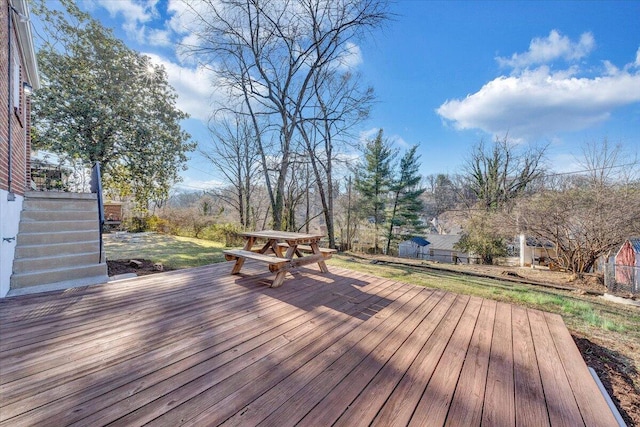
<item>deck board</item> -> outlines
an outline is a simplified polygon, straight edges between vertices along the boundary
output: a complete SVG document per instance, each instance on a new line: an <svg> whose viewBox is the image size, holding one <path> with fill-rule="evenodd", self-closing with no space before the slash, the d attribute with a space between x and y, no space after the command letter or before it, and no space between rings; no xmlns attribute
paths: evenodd
<svg viewBox="0 0 640 427"><path fill-rule="evenodd" d="M488 427L503 427L515 425L515 402L513 356L512 323L511 306L504 303L497 303L493 334L484 397L482 419L481 425Z"/></svg>
<svg viewBox="0 0 640 427"><path fill-rule="evenodd" d="M446 426L481 425L484 394L477 392L486 389L487 374L495 319L496 302L484 299L475 327L460 376L446 421Z"/></svg>
<svg viewBox="0 0 640 427"><path fill-rule="evenodd" d="M315 266L289 272L282 288L270 288L273 277L261 264L247 263L241 275L231 276L229 263L158 274L110 284L0 300L0 426L63 425L255 425L274 426L303 425L569 425L617 425L560 317L502 303L428 289L333 267L329 274L321 274Z"/></svg>

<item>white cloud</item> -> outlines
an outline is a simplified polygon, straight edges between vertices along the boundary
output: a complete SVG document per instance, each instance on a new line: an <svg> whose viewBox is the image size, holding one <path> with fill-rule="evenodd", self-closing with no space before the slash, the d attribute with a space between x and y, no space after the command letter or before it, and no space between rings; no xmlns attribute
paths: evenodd
<svg viewBox="0 0 640 427"><path fill-rule="evenodd" d="M208 180L200 180L194 179L188 176L183 176L183 181L174 185L174 188L179 189L186 191L203 190L210 190L214 188L219 188L223 187L227 184L219 180L214 179Z"/></svg>
<svg viewBox="0 0 640 427"><path fill-rule="evenodd" d="M108 11L111 17L115 17L119 14L121 14L123 19L127 22L147 22L151 20L154 14L152 10L155 4L154 2L148 2L147 4L143 4L130 0L97 0L98 4Z"/></svg>
<svg viewBox="0 0 640 427"><path fill-rule="evenodd" d="M166 47L176 44L172 39L175 31L171 28L154 28L148 25L150 22L159 17L159 13L156 8L157 0L138 1L132 0L97 0L96 4L106 9L109 14L112 18L118 18L122 20L122 27L125 31L128 37L136 41L141 44L147 44L151 46Z"/></svg>
<svg viewBox="0 0 640 427"><path fill-rule="evenodd" d="M575 154L561 153L549 157L548 161L549 163L550 169L557 173L565 173L579 171L584 169L584 166L580 164Z"/></svg>
<svg viewBox="0 0 640 427"><path fill-rule="evenodd" d="M371 140L376 139L375 138L380 130L380 128L375 127L367 130L360 131L359 136L359 141L362 145L366 145L367 142Z"/></svg>
<svg viewBox="0 0 640 427"><path fill-rule="evenodd" d="M640 71L632 72L635 64L629 63L620 69L608 60L602 61L600 76L593 76L593 67L586 78L577 64L571 64L567 69L552 71L548 64L560 58L570 62L585 58L595 46L595 41L591 33L583 33L578 42L574 42L554 29L547 38L533 38L527 52L513 55L509 58L496 58L501 65L513 67L512 75L498 77L487 83L479 90L463 99L448 100L435 111L448 123L459 129L479 129L495 135L509 134L515 141L543 137L551 137L559 132L583 130L607 120L616 108L640 102ZM634 61L639 62L640 54L639 48Z"/></svg>
<svg viewBox="0 0 640 427"><path fill-rule="evenodd" d="M503 134L507 132L515 138L532 138L553 134L557 132L581 130L607 120L615 108L634 103L640 102L640 74L632 74L617 70L615 74L592 78L578 78L569 73L552 74L546 66L536 70L523 72L520 76L499 77L486 84L477 92L461 100L448 100L436 110L441 117L451 122L458 129L468 129L477 128L493 134Z"/></svg>
<svg viewBox="0 0 640 427"><path fill-rule="evenodd" d="M640 47L639 47L636 53L635 64L636 67L640 67Z"/></svg>
<svg viewBox="0 0 640 427"><path fill-rule="evenodd" d="M405 149L409 147L410 145L400 136L396 134L389 136L388 139L390 142L398 147Z"/></svg>
<svg viewBox="0 0 640 427"><path fill-rule="evenodd" d="M345 49L342 54L338 59L340 64L340 68L347 70L352 70L359 66L363 61L361 50L359 46L351 42L347 42L345 45Z"/></svg>
<svg viewBox="0 0 640 427"><path fill-rule="evenodd" d="M370 129L361 131L359 134L359 142L362 147L366 146L367 142L374 140L381 129L375 127ZM388 141L392 147L395 146L403 149L407 148L411 145L405 141L401 136L396 134L388 135L383 132L383 139Z"/></svg>
<svg viewBox="0 0 640 427"><path fill-rule="evenodd" d="M206 123L208 120L213 109L212 105L215 103L220 103L227 98L224 91L220 89L221 85L216 84L216 77L213 71L202 66L194 68L184 67L159 56L155 54L146 53L155 64L164 66L167 73L169 82L178 94L177 107L181 110L189 113L192 118L198 119Z"/></svg>
<svg viewBox="0 0 640 427"><path fill-rule="evenodd" d="M496 59L501 66L513 68L517 70L526 68L533 65L545 64L560 58L570 61L574 61L582 58L586 56L592 51L595 46L595 41L593 35L587 32L582 34L578 42L573 42L566 36L561 35L557 30L552 30L547 38L535 38L531 41L528 52L522 53L515 53L509 58L497 57Z"/></svg>

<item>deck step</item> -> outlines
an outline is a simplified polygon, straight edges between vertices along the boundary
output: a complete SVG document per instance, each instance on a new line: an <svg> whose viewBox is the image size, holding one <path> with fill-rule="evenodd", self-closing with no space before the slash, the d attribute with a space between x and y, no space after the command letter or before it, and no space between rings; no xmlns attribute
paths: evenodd
<svg viewBox="0 0 640 427"><path fill-rule="evenodd" d="M17 239L17 246L16 250L22 245L54 244L63 243L73 243L89 241L99 241L99 232L97 229L92 230L68 231L64 232L49 232L27 233L19 233Z"/></svg>
<svg viewBox="0 0 640 427"><path fill-rule="evenodd" d="M103 282L107 280L107 266L100 245L97 198L95 194L43 192L28 192L25 197L16 244L15 255L10 282L11 289L39 288L54 284L73 282Z"/></svg>
<svg viewBox="0 0 640 427"><path fill-rule="evenodd" d="M91 220L98 221L98 216L97 209L89 210L72 210L63 209L54 211L44 210L23 210L21 217L21 221L27 222L36 221L70 221Z"/></svg>
<svg viewBox="0 0 640 427"><path fill-rule="evenodd" d="M79 254L57 255L28 258L17 258L14 260L13 269L14 274L31 272L46 271L63 267L73 268L77 265L98 264L100 260L98 250L94 252L87 252Z"/></svg>
<svg viewBox="0 0 640 427"><path fill-rule="evenodd" d="M43 244L21 245L16 248L16 258L27 258L46 257L58 255L63 255L80 254L89 252L95 253L99 252L99 241L95 239L93 240Z"/></svg>
<svg viewBox="0 0 640 427"><path fill-rule="evenodd" d="M19 225L19 232L25 233L60 232L90 230L98 230L98 217L94 219L88 220L74 220L69 221L65 220L61 221L21 221Z"/></svg>
<svg viewBox="0 0 640 427"><path fill-rule="evenodd" d="M24 210L33 211L54 211L58 210L89 211L93 211L97 212L97 199L95 194L69 193L32 192L28 192L25 196L25 203Z"/></svg>
<svg viewBox="0 0 640 427"><path fill-rule="evenodd" d="M105 282L108 280L107 273L107 263L95 264L77 265L72 269L66 267L54 268L32 272L18 273L14 273L11 278L11 289L18 289L30 286L44 285L96 276L103 277Z"/></svg>

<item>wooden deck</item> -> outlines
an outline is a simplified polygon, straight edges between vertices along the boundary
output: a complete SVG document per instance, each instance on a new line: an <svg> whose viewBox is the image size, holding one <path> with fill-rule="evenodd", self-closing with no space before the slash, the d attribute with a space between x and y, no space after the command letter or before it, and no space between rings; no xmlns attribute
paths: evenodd
<svg viewBox="0 0 640 427"><path fill-rule="evenodd" d="M170 272L107 285L2 300L0 304L0 426L13 426L185 425L345 426L376 425L527 426L617 426L560 316L481 299L437 291L331 267L330 275L303 268L276 290L268 287L274 275L247 267L241 276L230 276L230 262L206 267Z"/></svg>

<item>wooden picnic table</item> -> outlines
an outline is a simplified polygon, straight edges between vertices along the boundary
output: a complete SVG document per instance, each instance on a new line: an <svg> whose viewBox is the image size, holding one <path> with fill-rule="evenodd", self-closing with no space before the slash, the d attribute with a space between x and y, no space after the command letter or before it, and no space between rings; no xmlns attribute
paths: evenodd
<svg viewBox="0 0 640 427"><path fill-rule="evenodd" d="M250 259L267 264L271 272L275 272L276 276L271 287L277 287L281 286L288 271L301 266L316 263L322 272L327 273L328 269L325 262L337 250L320 248L318 242L324 236L309 234L268 230L240 233L245 239L245 244L242 250L227 250L223 251L227 260L235 260L235 264L230 274L239 274L246 259ZM264 242L262 246L253 247L259 240Z"/></svg>

